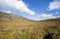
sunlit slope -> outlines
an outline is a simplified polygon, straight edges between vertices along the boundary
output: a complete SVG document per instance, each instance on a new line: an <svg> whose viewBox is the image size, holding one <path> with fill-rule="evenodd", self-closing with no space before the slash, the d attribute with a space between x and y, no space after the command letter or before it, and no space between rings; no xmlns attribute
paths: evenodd
<svg viewBox="0 0 60 39"><path fill-rule="evenodd" d="M29 21L29 20L21 16L16 15L14 14L2 12L0 12L0 21Z"/></svg>
<svg viewBox="0 0 60 39"><path fill-rule="evenodd" d="M9 14L1 12L0 15L0 39L47 39L44 37L49 37L55 39L60 39L60 18L52 19L41 21L32 21L20 16ZM48 33L50 33L50 34L51 36L50 37ZM51 35L53 33L55 34ZM16 21L16 19L17 19L17 20ZM47 35L49 36L46 36Z"/></svg>

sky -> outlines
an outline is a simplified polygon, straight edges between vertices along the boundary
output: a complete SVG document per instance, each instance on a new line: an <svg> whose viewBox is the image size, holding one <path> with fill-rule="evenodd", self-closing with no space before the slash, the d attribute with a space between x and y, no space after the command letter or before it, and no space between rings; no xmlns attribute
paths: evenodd
<svg viewBox="0 0 60 39"><path fill-rule="evenodd" d="M40 20L44 20L47 19L56 18L60 17L60 0L0 0L0 11L8 13L16 14L17 15L25 17L32 20L38 20L36 21Z"/></svg>

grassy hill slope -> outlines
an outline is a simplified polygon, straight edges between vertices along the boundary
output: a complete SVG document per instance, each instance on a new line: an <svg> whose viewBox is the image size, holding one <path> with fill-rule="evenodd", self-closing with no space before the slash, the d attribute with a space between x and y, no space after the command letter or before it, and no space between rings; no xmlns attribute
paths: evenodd
<svg viewBox="0 0 60 39"><path fill-rule="evenodd" d="M50 39L48 38L53 39L60 39L60 18L52 19L41 21L31 21L23 17L22 17L15 15L5 13L1 12L0 13L0 39ZM17 19L17 20L16 21L16 19Z"/></svg>
<svg viewBox="0 0 60 39"><path fill-rule="evenodd" d="M29 21L29 20L21 16L10 14L4 12L0 12L0 21Z"/></svg>

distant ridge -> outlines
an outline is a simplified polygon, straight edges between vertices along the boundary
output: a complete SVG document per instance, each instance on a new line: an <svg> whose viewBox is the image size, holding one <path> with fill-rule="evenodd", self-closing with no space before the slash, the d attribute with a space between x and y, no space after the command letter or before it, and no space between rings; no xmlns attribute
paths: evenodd
<svg viewBox="0 0 60 39"><path fill-rule="evenodd" d="M60 21L60 17L57 18L51 18L51 19L40 20L39 22L42 22L42 21ZM38 22L38 21L37 22Z"/></svg>

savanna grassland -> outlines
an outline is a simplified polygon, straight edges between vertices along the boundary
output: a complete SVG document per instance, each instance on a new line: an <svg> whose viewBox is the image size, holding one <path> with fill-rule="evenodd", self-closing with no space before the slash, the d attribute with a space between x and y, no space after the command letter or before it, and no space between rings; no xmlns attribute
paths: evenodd
<svg viewBox="0 0 60 39"><path fill-rule="evenodd" d="M5 13L1 12L0 13L0 39L60 39L60 18L52 19L40 21L35 21L29 20L23 17L15 15Z"/></svg>

